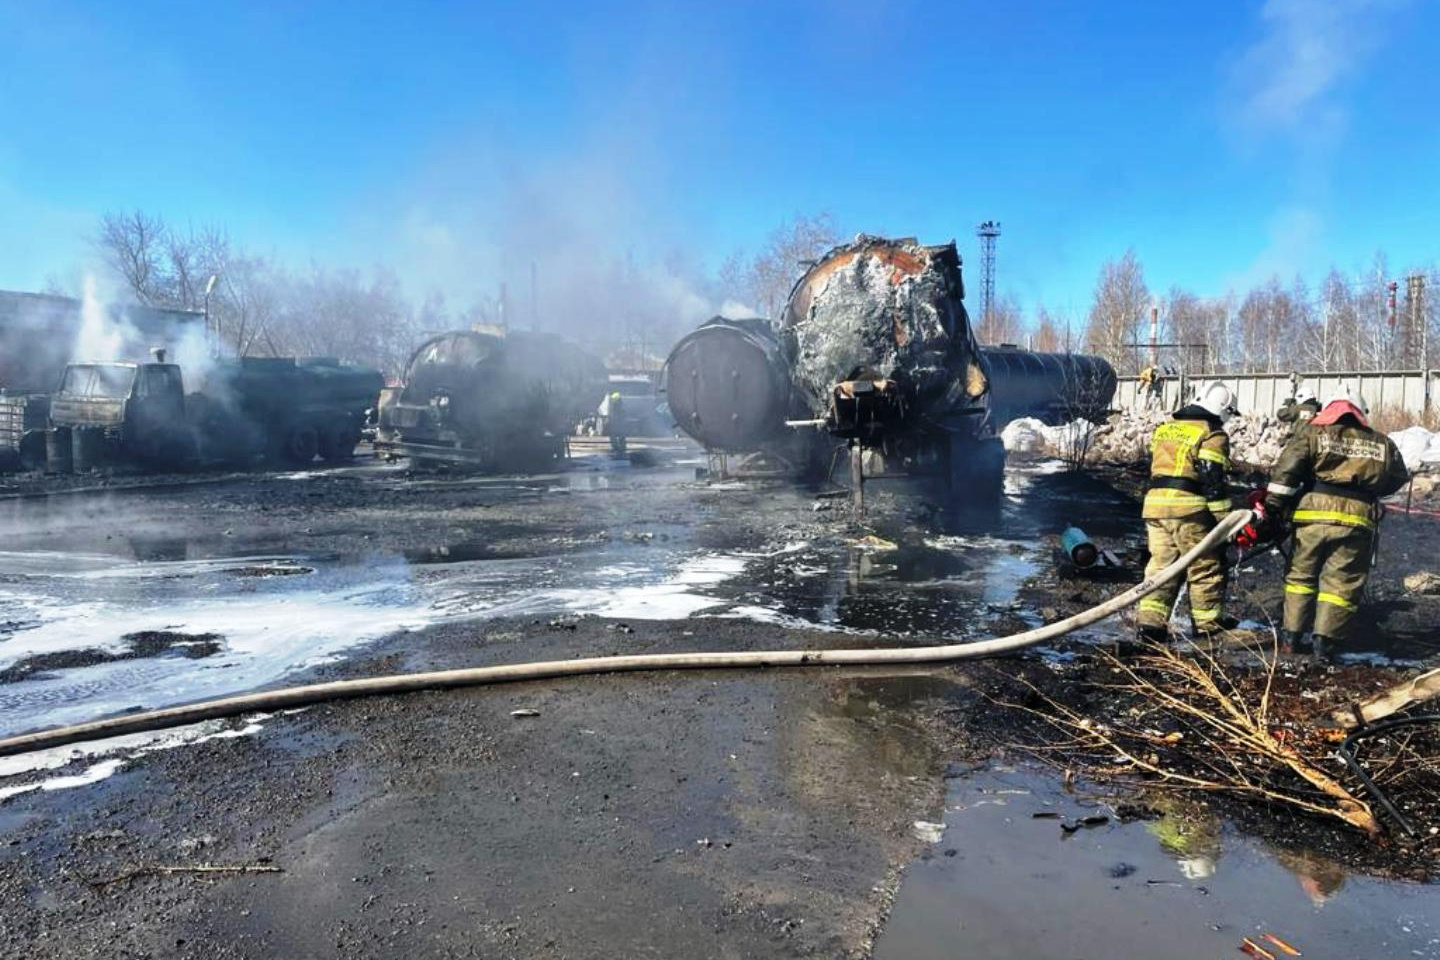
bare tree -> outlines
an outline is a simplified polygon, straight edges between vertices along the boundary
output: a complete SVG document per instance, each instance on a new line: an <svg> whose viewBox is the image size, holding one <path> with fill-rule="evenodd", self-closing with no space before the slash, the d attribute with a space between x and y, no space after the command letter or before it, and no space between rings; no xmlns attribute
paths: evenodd
<svg viewBox="0 0 1440 960"><path fill-rule="evenodd" d="M105 261L125 283L138 302L148 305L163 305L166 297L164 274L164 263L169 231L161 218L137 210L127 213L106 213L101 220L97 244Z"/></svg>
<svg viewBox="0 0 1440 960"><path fill-rule="evenodd" d="M975 325L976 336L980 343L986 345L996 345L1006 343L1019 344L1023 335L1023 327L1020 308L1012 297L997 297L988 314L979 318Z"/></svg>
<svg viewBox="0 0 1440 960"><path fill-rule="evenodd" d="M1032 349L1043 352L1060 352L1066 350L1063 333L1060 325L1043 305L1037 308L1034 330L1030 338Z"/></svg>
<svg viewBox="0 0 1440 960"><path fill-rule="evenodd" d="M1103 265L1097 282L1085 332L1086 349L1105 357L1118 371L1137 371L1139 366L1136 352L1127 345L1136 341L1141 320L1152 299L1144 279L1143 270L1133 250L1129 250L1118 260L1108 261Z"/></svg>
<svg viewBox="0 0 1440 960"><path fill-rule="evenodd" d="M798 215L775 229L760 252L745 266L738 257L732 258L722 269L722 280L738 284L729 295L755 308L765 317L777 318L794 284L808 264L839 243L840 236L833 219L828 213L812 216Z"/></svg>

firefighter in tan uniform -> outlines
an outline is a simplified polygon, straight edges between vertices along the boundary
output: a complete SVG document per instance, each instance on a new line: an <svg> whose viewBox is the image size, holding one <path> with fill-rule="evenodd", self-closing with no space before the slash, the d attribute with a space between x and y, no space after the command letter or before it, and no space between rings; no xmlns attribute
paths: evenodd
<svg viewBox="0 0 1440 960"><path fill-rule="evenodd" d="M1306 430L1299 431L1286 446L1270 475L1264 506L1270 533L1277 536L1287 516L1294 529L1294 545L1285 576L1282 646L1290 652L1311 653L1318 660L1332 658L1337 643L1346 639L1368 577L1382 509L1379 499L1401 489L1409 476L1394 442L1368 425L1368 408L1363 397L1346 389L1328 402ZM1313 623L1313 644L1304 638Z"/></svg>
<svg viewBox="0 0 1440 960"><path fill-rule="evenodd" d="M1146 523L1150 560L1145 573L1148 578L1195 546L1232 509L1226 477L1230 469L1229 440L1222 423L1235 413L1234 396L1223 383L1211 382L1199 388L1194 401L1176 412L1171 420L1157 427L1151 439L1151 475L1141 514ZM1195 561L1187 571L1191 619L1196 632L1209 633L1234 627L1234 620L1223 615L1225 575L1223 546ZM1167 638L1170 615L1180 587L1176 581L1147 596L1139 605L1138 621L1141 638L1160 641Z"/></svg>

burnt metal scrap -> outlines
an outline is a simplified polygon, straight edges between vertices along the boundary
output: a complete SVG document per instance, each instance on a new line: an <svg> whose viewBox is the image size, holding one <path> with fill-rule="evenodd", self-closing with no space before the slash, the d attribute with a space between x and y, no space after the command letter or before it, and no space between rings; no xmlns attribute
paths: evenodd
<svg viewBox="0 0 1440 960"><path fill-rule="evenodd" d="M481 470L526 470L542 468L564 456L565 440L574 425L591 413L608 386L602 362L561 338L543 333L464 330L441 334L422 344L412 356L400 387L387 392L380 405L375 448L385 454L407 457L420 466L450 466Z"/></svg>
<svg viewBox="0 0 1440 960"><path fill-rule="evenodd" d="M677 425L711 450L731 452L762 450L794 442L784 423L809 422L882 462L882 469L926 470L947 474L952 483L975 479L997 480L1004 457L995 432L1012 418L1033 415L1052 424L1101 413L1114 391L1114 372L1102 358L1037 354L1010 347L981 348L965 309L960 257L953 243L929 246L911 240L862 236L833 250L807 269L795 285L777 322L711 320L679 343L666 363L666 388Z"/></svg>

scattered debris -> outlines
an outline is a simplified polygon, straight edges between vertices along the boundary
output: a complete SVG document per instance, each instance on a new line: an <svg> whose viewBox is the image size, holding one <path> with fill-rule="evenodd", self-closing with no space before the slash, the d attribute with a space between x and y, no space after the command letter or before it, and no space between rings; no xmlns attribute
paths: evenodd
<svg viewBox="0 0 1440 960"><path fill-rule="evenodd" d="M1248 937L1242 939L1241 943L1238 949L1257 960L1276 960L1275 955L1257 944Z"/></svg>
<svg viewBox="0 0 1440 960"><path fill-rule="evenodd" d="M872 534L863 536L851 541L850 545L858 549L876 551L892 551L898 549L898 544Z"/></svg>
<svg viewBox="0 0 1440 960"><path fill-rule="evenodd" d="M916 821L911 825L915 837L925 843L938 843L942 838L945 828L945 824L925 821Z"/></svg>
<svg viewBox="0 0 1440 960"><path fill-rule="evenodd" d="M1281 950L1281 951L1290 956L1298 957L1303 955L1301 951L1272 933L1267 932L1263 936L1264 939Z"/></svg>
<svg viewBox="0 0 1440 960"><path fill-rule="evenodd" d="M1089 829L1110 823L1110 818L1105 815L1087 815L1076 820L1072 823L1061 823L1061 829L1067 834L1072 834L1082 829Z"/></svg>
<svg viewBox="0 0 1440 960"><path fill-rule="evenodd" d="M1404 578L1403 585L1407 593L1427 596L1440 595L1440 574L1429 571L1420 571Z"/></svg>
<svg viewBox="0 0 1440 960"><path fill-rule="evenodd" d="M1360 703L1351 705L1331 713L1331 719L1342 728L1350 729L1379 720L1408 707L1440 695L1440 667L1414 677Z"/></svg>

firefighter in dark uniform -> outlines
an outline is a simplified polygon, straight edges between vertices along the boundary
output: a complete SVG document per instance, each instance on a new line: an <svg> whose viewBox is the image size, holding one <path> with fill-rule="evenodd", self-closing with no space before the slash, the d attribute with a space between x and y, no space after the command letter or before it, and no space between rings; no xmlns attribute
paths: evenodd
<svg viewBox="0 0 1440 960"><path fill-rule="evenodd" d="M1282 647L1292 653L1311 653L1317 660L1329 659L1347 636L1369 574L1382 507L1378 500L1402 488L1409 478L1401 456L1391 439L1368 426L1368 408L1363 397L1346 389L1333 399L1288 443L1272 471L1266 490L1264 523L1271 538L1280 535L1287 517L1294 530L1293 549L1285 575ZM1313 643L1304 637L1313 624Z"/></svg>
<svg viewBox="0 0 1440 960"><path fill-rule="evenodd" d="M1232 507L1226 479L1230 469L1229 440L1222 423L1235 413L1234 397L1228 387L1218 381L1202 385L1192 402L1176 412L1171 420L1158 426L1152 436L1150 478L1142 509L1150 557L1145 576L1150 577L1196 545ZM1223 545L1194 562L1187 571L1191 620L1197 633L1212 633L1233 627L1236 621L1223 615L1225 576ZM1159 642L1167 638L1170 615L1180 587L1176 581L1147 596L1139 603L1138 624L1141 638Z"/></svg>
<svg viewBox="0 0 1440 960"><path fill-rule="evenodd" d="M1290 436L1303 431L1320 411L1320 404L1313 391L1309 387L1302 385L1296 391L1293 397L1287 399L1277 412L1276 417L1282 422L1294 425Z"/></svg>

